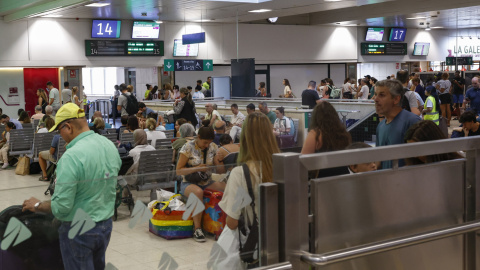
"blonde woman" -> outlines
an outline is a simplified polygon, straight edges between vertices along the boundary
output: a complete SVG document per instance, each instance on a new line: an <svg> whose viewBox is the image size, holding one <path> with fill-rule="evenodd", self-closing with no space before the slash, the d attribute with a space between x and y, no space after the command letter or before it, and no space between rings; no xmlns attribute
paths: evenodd
<svg viewBox="0 0 480 270"><path fill-rule="evenodd" d="M146 127L147 140L151 140L151 146L155 147L157 138L158 139L166 139L166 136L164 132L156 130L157 125L156 120L152 118L148 118L145 125Z"/></svg>
<svg viewBox="0 0 480 270"><path fill-rule="evenodd" d="M248 115L241 133L240 146L240 150L238 160L238 164L246 164L246 167L240 166L236 167L232 170L221 202L218 204L227 215L226 226L220 238L222 238L223 233L228 234L230 229L234 234L238 235L237 229L241 215L248 218L249 223L252 224L254 215L258 218L259 214L259 184L273 181L273 166L272 155L280 152L273 134L271 131L271 123L268 117L261 113L255 112ZM238 207L237 193L241 190L248 194L247 178L245 172L249 173L253 192L253 201L255 205L254 209L249 205L243 208Z"/></svg>
<svg viewBox="0 0 480 270"><path fill-rule="evenodd" d="M82 103L78 96L78 88L79 87L75 86L73 87L72 88L72 98L71 102L75 104L80 107L81 103Z"/></svg>

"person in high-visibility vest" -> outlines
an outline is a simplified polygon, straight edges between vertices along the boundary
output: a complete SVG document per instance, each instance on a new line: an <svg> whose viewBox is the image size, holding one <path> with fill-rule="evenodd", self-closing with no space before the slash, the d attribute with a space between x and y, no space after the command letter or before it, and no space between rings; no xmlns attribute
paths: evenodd
<svg viewBox="0 0 480 270"><path fill-rule="evenodd" d="M425 91L425 96L426 94L427 98L424 104L423 115L424 120L430 120L434 122L435 124L439 125L439 119L440 115L439 110L439 105L437 102L436 98L432 95L431 94L431 90L432 89L428 88Z"/></svg>

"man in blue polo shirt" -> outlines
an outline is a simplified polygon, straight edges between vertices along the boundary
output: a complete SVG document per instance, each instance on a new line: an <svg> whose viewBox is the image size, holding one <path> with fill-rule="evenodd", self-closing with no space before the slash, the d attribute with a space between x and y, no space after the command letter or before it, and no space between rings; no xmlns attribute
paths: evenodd
<svg viewBox="0 0 480 270"><path fill-rule="evenodd" d="M376 146L384 146L404 143L404 136L407 130L414 124L420 120L417 115L402 109L403 90L403 86L398 80L384 80L376 83L375 92L375 106L377 114L384 116L386 118L378 124L376 134ZM392 161L382 161L382 169L392 168ZM399 166L403 166L405 161L401 160L399 162Z"/></svg>
<svg viewBox="0 0 480 270"><path fill-rule="evenodd" d="M469 103L470 105L470 109L476 110L475 111L478 116L480 113L480 86L479 79L478 77L474 77L471 82L472 83L472 87L467 90L465 97L465 103Z"/></svg>

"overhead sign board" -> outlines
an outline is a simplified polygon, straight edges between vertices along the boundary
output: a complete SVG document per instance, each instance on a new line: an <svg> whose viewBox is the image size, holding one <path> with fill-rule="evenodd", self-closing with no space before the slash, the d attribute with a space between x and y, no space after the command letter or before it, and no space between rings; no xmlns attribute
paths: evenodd
<svg viewBox="0 0 480 270"><path fill-rule="evenodd" d="M473 57L446 57L446 65L473 65Z"/></svg>
<svg viewBox="0 0 480 270"><path fill-rule="evenodd" d="M213 60L190 59L176 60L178 59L165 59L164 62L164 70L167 71L213 71Z"/></svg>
<svg viewBox="0 0 480 270"><path fill-rule="evenodd" d="M407 53L407 43L361 43L361 54L364 55L406 55Z"/></svg>
<svg viewBox="0 0 480 270"><path fill-rule="evenodd" d="M126 40L85 40L85 52L86 56L164 56L164 41L148 41Z"/></svg>

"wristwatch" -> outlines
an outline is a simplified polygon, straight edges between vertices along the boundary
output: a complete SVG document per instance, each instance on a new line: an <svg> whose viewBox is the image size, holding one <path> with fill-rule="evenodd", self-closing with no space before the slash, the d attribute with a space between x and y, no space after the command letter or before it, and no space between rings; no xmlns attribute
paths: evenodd
<svg viewBox="0 0 480 270"><path fill-rule="evenodd" d="M41 203L41 201L37 202L34 206L34 209L37 210Z"/></svg>

